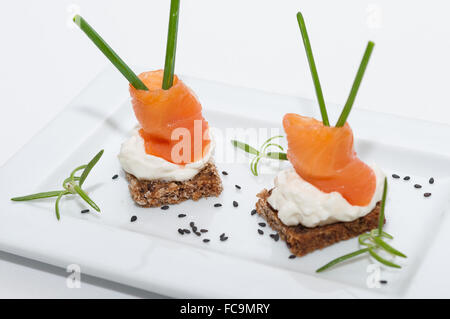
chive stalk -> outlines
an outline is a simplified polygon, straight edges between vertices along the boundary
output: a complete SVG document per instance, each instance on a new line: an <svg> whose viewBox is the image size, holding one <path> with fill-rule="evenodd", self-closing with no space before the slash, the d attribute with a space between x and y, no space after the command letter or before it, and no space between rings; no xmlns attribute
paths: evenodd
<svg viewBox="0 0 450 319"><path fill-rule="evenodd" d="M175 64L176 49L177 41L177 37L179 14L180 0L171 0L170 12L168 32L167 42L166 47L166 51L164 73L162 87L165 91L172 87L173 83Z"/></svg>
<svg viewBox="0 0 450 319"><path fill-rule="evenodd" d="M367 66L372 52L374 47L374 43L370 41L368 43L354 81L349 95L345 105L339 118L336 124L336 127L342 127L346 122L351 110L358 91Z"/></svg>
<svg viewBox="0 0 450 319"><path fill-rule="evenodd" d="M314 59L312 50L307 31L305 22L301 12L297 12L297 18L303 40L304 45L311 73L315 88L317 98L321 114L323 124L326 126L330 126L327 112L323 95L322 89L320 83L318 74Z"/></svg>
<svg viewBox="0 0 450 319"><path fill-rule="evenodd" d="M102 38L88 23L86 20L79 15L75 15L73 20L80 28L92 41L100 50L122 74L129 82L133 87L139 90L149 90L145 85L138 77L128 66Z"/></svg>

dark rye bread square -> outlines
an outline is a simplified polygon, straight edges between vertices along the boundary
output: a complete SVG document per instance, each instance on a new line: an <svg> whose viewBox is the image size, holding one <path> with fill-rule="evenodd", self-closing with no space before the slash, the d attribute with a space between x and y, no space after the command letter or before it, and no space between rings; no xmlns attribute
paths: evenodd
<svg viewBox="0 0 450 319"><path fill-rule="evenodd" d="M156 207L171 204L176 204L188 200L192 200L196 201L204 197L219 196L223 189L221 180L216 167L213 162L208 162L202 170L190 180L184 181L171 181L149 180L140 180L131 174L126 173L126 177L129 183L129 189L132 199L139 205L143 207Z"/></svg>
<svg viewBox="0 0 450 319"><path fill-rule="evenodd" d="M257 195L259 199L256 204L256 209L259 215L263 217L271 227L274 230L279 234L281 239L284 240L292 253L297 256L303 256L317 249L322 249L335 243L355 237L378 227L378 222L380 210L380 202L378 202L374 209L370 213L351 222L341 222L312 228L308 228L301 225L295 226L285 226L278 217L278 212L271 207L267 200L271 192L265 189Z"/></svg>

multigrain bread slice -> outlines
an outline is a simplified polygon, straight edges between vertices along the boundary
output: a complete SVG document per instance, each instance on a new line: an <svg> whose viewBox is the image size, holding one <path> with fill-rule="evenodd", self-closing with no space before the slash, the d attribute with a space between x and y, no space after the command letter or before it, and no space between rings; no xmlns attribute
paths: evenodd
<svg viewBox="0 0 450 319"><path fill-rule="evenodd" d="M341 222L312 228L308 228L301 225L295 226L285 226L278 217L278 212L271 207L267 200L271 192L265 189L257 195L259 199L256 204L256 210L279 235L282 240L284 240L292 253L297 256L303 256L315 250L324 248L340 241L352 238L369 231L378 227L378 222L380 210L380 202L378 202L375 208L368 214L351 222Z"/></svg>
<svg viewBox="0 0 450 319"><path fill-rule="evenodd" d="M208 162L202 170L190 180L185 181L181 181L140 180L131 174L126 173L126 177L129 183L129 189L132 199L139 205L145 207L156 207L169 204L176 204L188 200L192 200L196 201L204 197L219 196L223 189L222 183L216 167L213 162Z"/></svg>

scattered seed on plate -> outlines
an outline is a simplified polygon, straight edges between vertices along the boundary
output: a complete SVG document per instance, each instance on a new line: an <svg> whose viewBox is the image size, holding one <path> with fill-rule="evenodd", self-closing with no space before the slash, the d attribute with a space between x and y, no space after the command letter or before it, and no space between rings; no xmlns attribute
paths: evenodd
<svg viewBox="0 0 450 319"><path fill-rule="evenodd" d="M220 207L223 205L221 203L218 203L214 204L214 207Z"/></svg>
<svg viewBox="0 0 450 319"><path fill-rule="evenodd" d="M184 235L184 230L180 228L179 227L178 232L182 235Z"/></svg>
<svg viewBox="0 0 450 319"><path fill-rule="evenodd" d="M225 241L229 238L227 237L221 237L220 239L221 241Z"/></svg>
<svg viewBox="0 0 450 319"><path fill-rule="evenodd" d="M400 178L400 176L396 174L392 174L392 177L396 179Z"/></svg>
<svg viewBox="0 0 450 319"><path fill-rule="evenodd" d="M428 192L426 193L424 193L424 197L430 197L432 194Z"/></svg>
<svg viewBox="0 0 450 319"><path fill-rule="evenodd" d="M240 190L241 188L241 186L236 184L235 187L236 189Z"/></svg>
<svg viewBox="0 0 450 319"><path fill-rule="evenodd" d="M251 212L251 214L252 216L256 214L257 213L256 209L253 209Z"/></svg>
<svg viewBox="0 0 450 319"><path fill-rule="evenodd" d="M386 284L389 282L386 280L380 280L379 282L382 284Z"/></svg>
<svg viewBox="0 0 450 319"><path fill-rule="evenodd" d="M418 189L422 188L423 187L419 184L415 184L414 187Z"/></svg>
<svg viewBox="0 0 450 319"><path fill-rule="evenodd" d="M131 222L135 222L137 220L137 216L133 215L130 220Z"/></svg>
<svg viewBox="0 0 450 319"><path fill-rule="evenodd" d="M239 205L237 201L233 201L233 205L234 207L238 207Z"/></svg>
<svg viewBox="0 0 450 319"><path fill-rule="evenodd" d="M197 232L197 228L198 229L196 226L192 226L192 228L193 232Z"/></svg>
<svg viewBox="0 0 450 319"><path fill-rule="evenodd" d="M194 227L195 223L192 221L189 223L190 227Z"/></svg>
<svg viewBox="0 0 450 319"><path fill-rule="evenodd" d="M188 229L183 229L183 232L187 234L190 234L192 232Z"/></svg>
<svg viewBox="0 0 450 319"><path fill-rule="evenodd" d="M222 171L222 174L226 176L227 174L228 176L228 172L224 171Z"/></svg>
<svg viewBox="0 0 450 319"><path fill-rule="evenodd" d="M296 258L296 255L291 255L287 258L292 259Z"/></svg>
<svg viewBox="0 0 450 319"><path fill-rule="evenodd" d="M186 214L179 214L178 216L179 218L183 218L186 217Z"/></svg>
<svg viewBox="0 0 450 319"><path fill-rule="evenodd" d="M114 174L116 175L112 176L113 181L114 180L118 178L119 177L118 174Z"/></svg>
<svg viewBox="0 0 450 319"><path fill-rule="evenodd" d="M264 234L263 230L259 229L258 228L258 232L261 236L262 235Z"/></svg>
<svg viewBox="0 0 450 319"><path fill-rule="evenodd" d="M210 242L210 239L203 239L203 242L206 243Z"/></svg>
<svg viewBox="0 0 450 319"><path fill-rule="evenodd" d="M429 180L429 184L434 184L434 179L432 176Z"/></svg>
<svg viewBox="0 0 450 319"><path fill-rule="evenodd" d="M257 224L262 227L266 227L266 223L262 222Z"/></svg>
<svg viewBox="0 0 450 319"><path fill-rule="evenodd" d="M81 212L82 214L89 213L90 210L88 209L83 209L85 210L81 210Z"/></svg>
<svg viewBox="0 0 450 319"><path fill-rule="evenodd" d="M194 232L197 236L201 236L201 233L197 231L194 231Z"/></svg>
<svg viewBox="0 0 450 319"><path fill-rule="evenodd" d="M220 236L220 238L223 238L225 235L225 233L222 233Z"/></svg>
<svg viewBox="0 0 450 319"><path fill-rule="evenodd" d="M405 176L403 179L406 181L410 180L410 176Z"/></svg>
<svg viewBox="0 0 450 319"><path fill-rule="evenodd" d="M162 210L166 210L170 208L169 207L168 205L165 205L161 207Z"/></svg>
<svg viewBox="0 0 450 319"><path fill-rule="evenodd" d="M205 233L209 231L206 229L200 229L201 234L202 233Z"/></svg>

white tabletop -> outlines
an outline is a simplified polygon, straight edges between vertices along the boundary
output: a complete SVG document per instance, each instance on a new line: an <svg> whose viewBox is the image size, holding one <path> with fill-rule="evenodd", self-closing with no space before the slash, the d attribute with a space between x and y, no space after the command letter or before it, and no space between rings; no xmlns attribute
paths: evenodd
<svg viewBox="0 0 450 319"><path fill-rule="evenodd" d="M314 98L314 91L295 16L297 10L302 10L306 20L326 100L344 104L367 41L376 41L375 49L354 107L369 109L450 124L450 108L447 99L447 79L450 69L450 22L446 16L450 5L446 0L420 1L404 0L390 1L386 0L306 1L235 0L221 1L198 0L182 1L179 28L176 69L177 73L248 87L288 94ZM118 0L76 1L48 0L44 2L23 0L5 3L6 12L0 21L2 45L0 52L2 112L0 119L1 166L37 132L56 116L73 97L109 63L79 30L72 27L69 16L78 10L129 64L146 66L150 69L163 68L169 1L122 1ZM52 298L116 298L137 297L158 298L158 295L83 275L81 289L67 289L65 270L5 253L0 252L0 298Z"/></svg>

